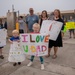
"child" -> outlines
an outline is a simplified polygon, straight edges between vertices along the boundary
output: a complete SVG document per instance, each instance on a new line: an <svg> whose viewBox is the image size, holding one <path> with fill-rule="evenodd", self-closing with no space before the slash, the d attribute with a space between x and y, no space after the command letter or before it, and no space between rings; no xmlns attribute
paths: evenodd
<svg viewBox="0 0 75 75"><path fill-rule="evenodd" d="M36 22L33 26L33 33L39 33L40 29L40 25L37 23ZM41 70L43 70L44 69L43 58L42 56L38 57L40 58L41 66ZM32 54L30 62L27 66L31 66L33 64L34 56Z"/></svg>
<svg viewBox="0 0 75 75"><path fill-rule="evenodd" d="M9 39L9 41L12 45L14 41L20 42L19 33L19 31L17 30L13 30L12 33L13 36ZM18 65L17 64L16 61L13 65L14 66ZM22 62L18 62L19 66L21 63Z"/></svg>
<svg viewBox="0 0 75 75"><path fill-rule="evenodd" d="M2 54L2 50L3 46L1 47L0 48L0 58L3 59L4 59L4 56ZM1 21L0 19L0 29L3 29L2 19Z"/></svg>

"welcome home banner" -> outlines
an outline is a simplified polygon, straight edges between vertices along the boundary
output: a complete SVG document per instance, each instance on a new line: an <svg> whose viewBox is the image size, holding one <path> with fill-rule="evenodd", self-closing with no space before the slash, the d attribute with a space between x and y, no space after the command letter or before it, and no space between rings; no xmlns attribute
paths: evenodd
<svg viewBox="0 0 75 75"><path fill-rule="evenodd" d="M37 56L43 56L48 54L48 39L49 39L47 35L41 34L21 34L20 36L20 40L21 48L24 52L25 54Z"/></svg>

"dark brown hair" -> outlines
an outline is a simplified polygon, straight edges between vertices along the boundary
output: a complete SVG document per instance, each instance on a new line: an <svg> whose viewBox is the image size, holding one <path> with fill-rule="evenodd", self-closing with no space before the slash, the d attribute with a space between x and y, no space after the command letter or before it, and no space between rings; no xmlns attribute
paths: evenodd
<svg viewBox="0 0 75 75"><path fill-rule="evenodd" d="M2 19L0 19L0 23L2 24Z"/></svg>
<svg viewBox="0 0 75 75"><path fill-rule="evenodd" d="M43 10L41 15L41 19L43 16L42 15L44 11L46 14L47 19L48 17L48 15L46 10Z"/></svg>
<svg viewBox="0 0 75 75"><path fill-rule="evenodd" d="M57 11L59 15L58 17L61 18L61 13L59 9L55 9L54 12Z"/></svg>
<svg viewBox="0 0 75 75"><path fill-rule="evenodd" d="M23 19L23 16L19 16L19 18Z"/></svg>

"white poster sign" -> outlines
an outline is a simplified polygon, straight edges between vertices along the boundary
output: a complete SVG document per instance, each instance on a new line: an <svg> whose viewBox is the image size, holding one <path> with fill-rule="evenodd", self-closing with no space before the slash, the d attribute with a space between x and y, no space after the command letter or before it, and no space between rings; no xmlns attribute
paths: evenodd
<svg viewBox="0 0 75 75"><path fill-rule="evenodd" d="M16 42L12 42L14 43L10 45L10 48L8 60L10 62L21 62L25 60L25 55L22 50L20 44L21 43Z"/></svg>
<svg viewBox="0 0 75 75"><path fill-rule="evenodd" d="M21 34L20 37L21 41L20 39L22 50L23 50L25 54L37 56L44 56L48 54L48 38L49 40L48 36L47 36L43 34Z"/></svg>
<svg viewBox="0 0 75 75"><path fill-rule="evenodd" d="M61 30L63 23L57 21L45 20L44 22L43 20L42 26L40 31L41 35L43 33L47 35L48 33L50 36L50 38L48 38L55 41L57 38Z"/></svg>
<svg viewBox="0 0 75 75"><path fill-rule="evenodd" d="M7 45L6 44L7 30L5 29L0 29L0 47Z"/></svg>

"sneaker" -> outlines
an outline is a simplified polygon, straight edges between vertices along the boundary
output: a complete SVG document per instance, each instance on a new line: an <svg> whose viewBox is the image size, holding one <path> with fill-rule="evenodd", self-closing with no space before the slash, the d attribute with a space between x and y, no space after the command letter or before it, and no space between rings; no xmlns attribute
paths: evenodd
<svg viewBox="0 0 75 75"><path fill-rule="evenodd" d="M0 57L2 59L4 59L4 56L2 54Z"/></svg>
<svg viewBox="0 0 75 75"><path fill-rule="evenodd" d="M31 62L27 65L28 67L32 65L33 62Z"/></svg>
<svg viewBox="0 0 75 75"><path fill-rule="evenodd" d="M18 65L21 65L21 62L18 62Z"/></svg>
<svg viewBox="0 0 75 75"><path fill-rule="evenodd" d="M17 64L18 63L14 63L13 66L16 66Z"/></svg>
<svg viewBox="0 0 75 75"><path fill-rule="evenodd" d="M41 64L41 70L44 70L44 64Z"/></svg>

